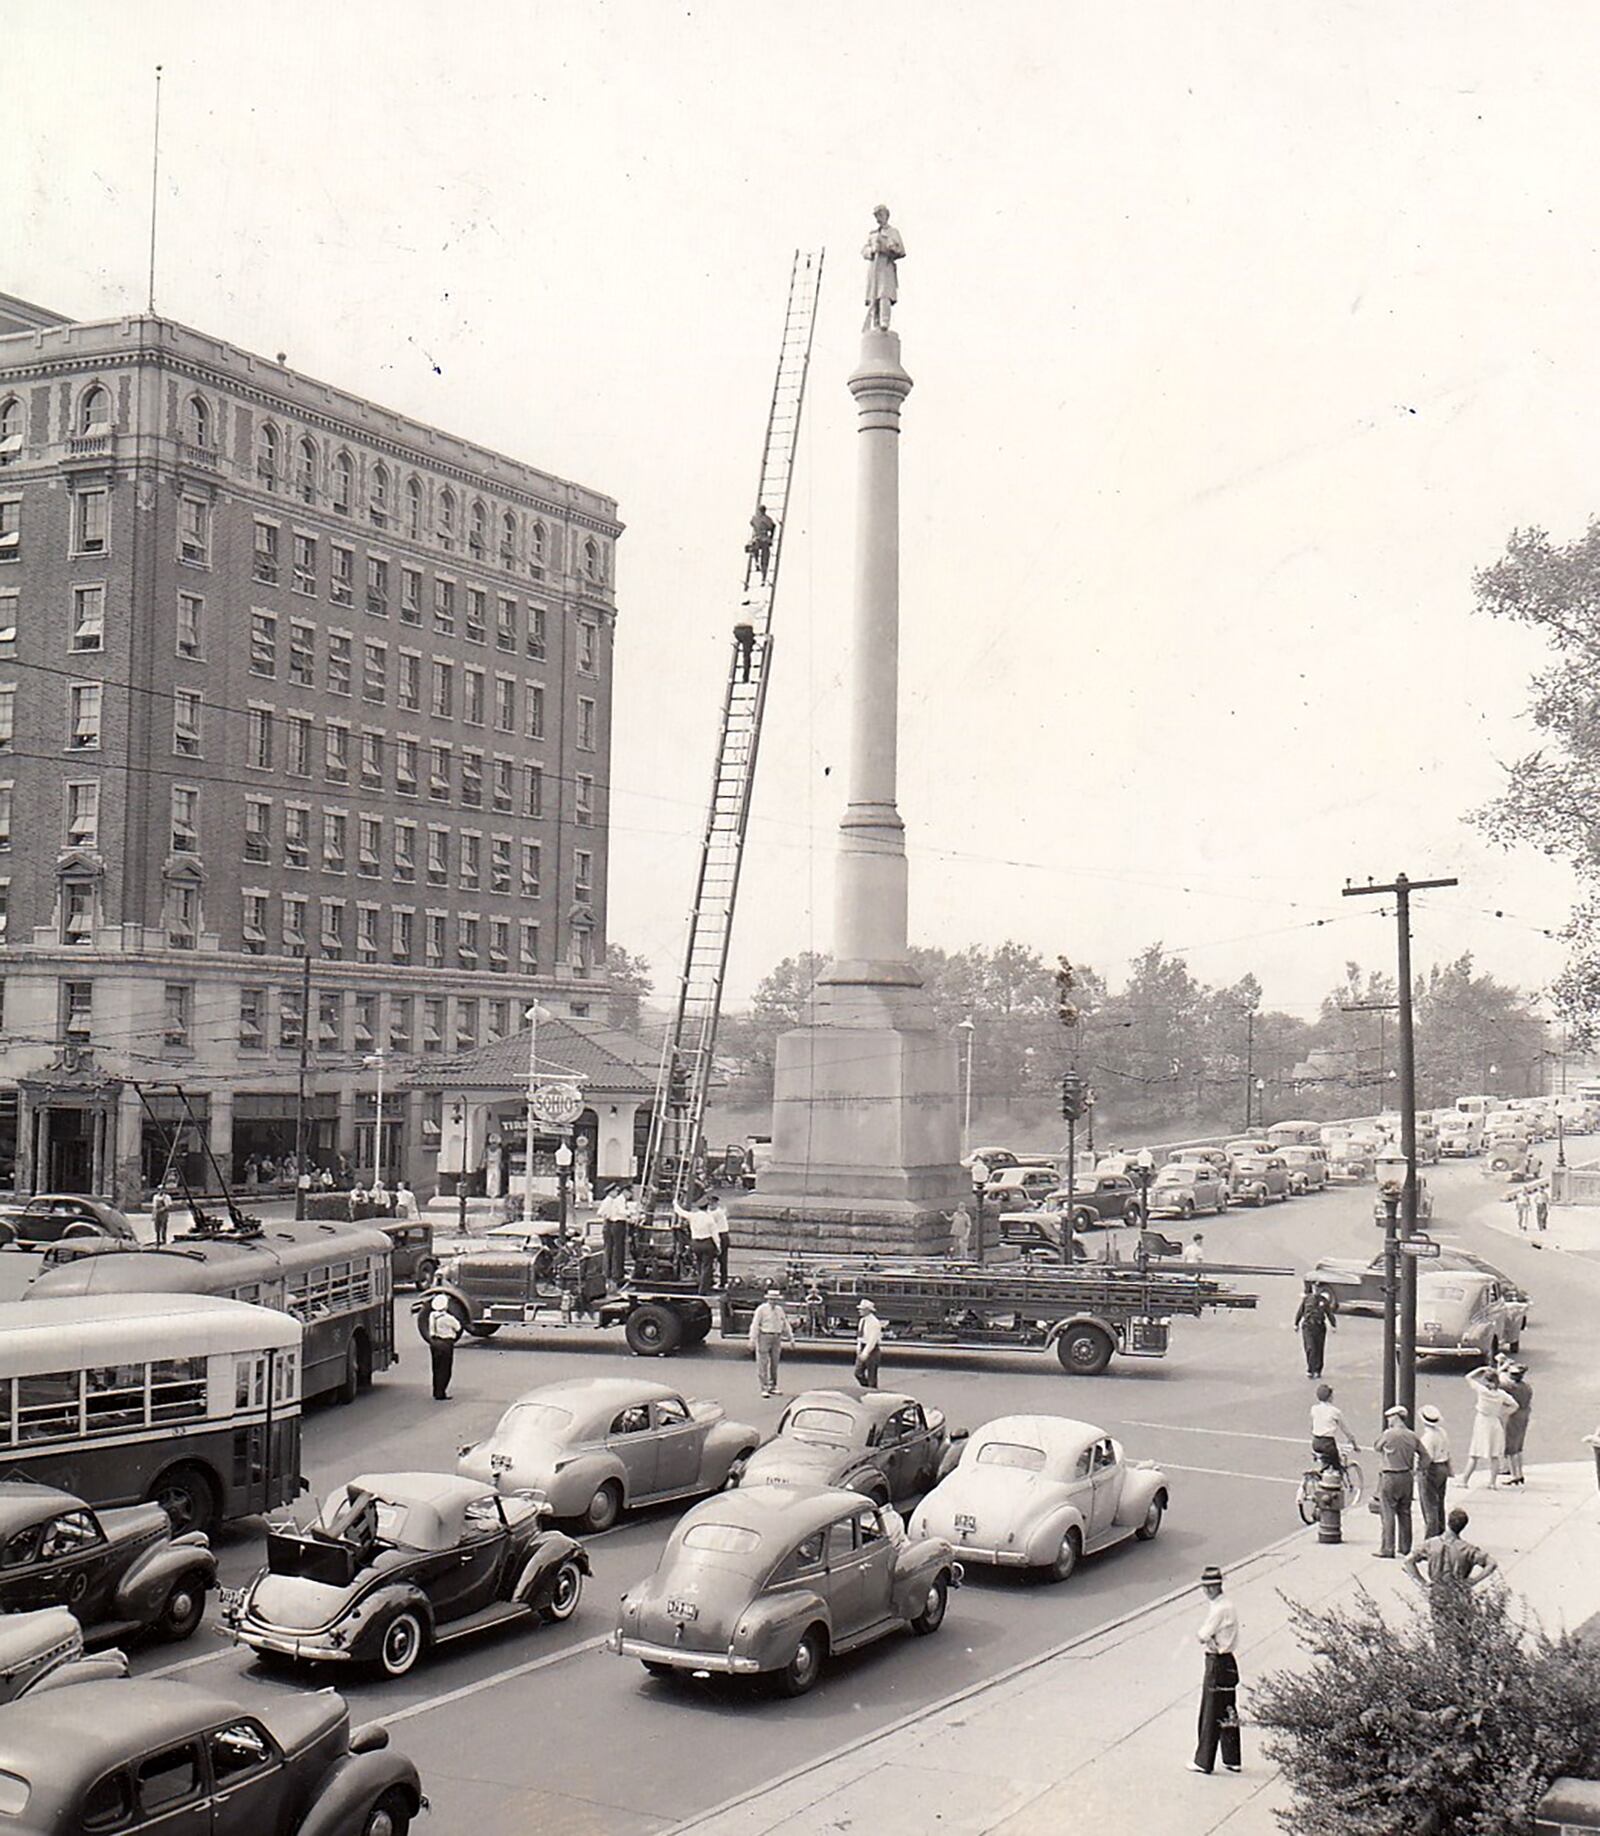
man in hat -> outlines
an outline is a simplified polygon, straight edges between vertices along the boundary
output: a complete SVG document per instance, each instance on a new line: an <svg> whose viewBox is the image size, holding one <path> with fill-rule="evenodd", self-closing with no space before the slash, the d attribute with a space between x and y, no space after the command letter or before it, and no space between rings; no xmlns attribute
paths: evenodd
<svg viewBox="0 0 1600 1836"><path fill-rule="evenodd" d="M753 1313L749 1336L756 1364L758 1378L763 1398L779 1395L778 1380L783 1345L794 1343L793 1328L783 1304L781 1290L770 1286L761 1305Z"/></svg>
<svg viewBox="0 0 1600 1836"><path fill-rule="evenodd" d="M883 1329L874 1304L870 1299L864 1298L859 1303L858 1335L854 1371L857 1384L864 1389L876 1389L877 1384Z"/></svg>
<svg viewBox="0 0 1600 1836"><path fill-rule="evenodd" d="M627 1277L627 1248L631 1206L628 1188L619 1182L608 1189L597 1209L596 1215L601 1222L604 1262L607 1281L613 1288L620 1288Z"/></svg>
<svg viewBox="0 0 1600 1836"><path fill-rule="evenodd" d="M1225 1596L1222 1571L1217 1566L1207 1566L1199 1583L1210 1605L1195 1635L1205 1655L1205 1671L1199 1710L1197 1749L1189 1764L1190 1771L1212 1774L1219 1745L1225 1770L1241 1771L1241 1746L1237 1708L1238 1668L1235 1654L1239 1636L1239 1619L1232 1602Z"/></svg>
<svg viewBox="0 0 1600 1836"><path fill-rule="evenodd" d="M1327 1332L1336 1327L1336 1311L1331 1292L1320 1284L1303 1292L1293 1323L1300 1330L1308 1377L1316 1379L1322 1377Z"/></svg>
<svg viewBox="0 0 1600 1836"><path fill-rule="evenodd" d="M455 1346L461 1335L461 1323L448 1297L442 1293L432 1297L426 1320L426 1335L430 1353L433 1400L446 1400L452 1376Z"/></svg>
<svg viewBox="0 0 1600 1836"><path fill-rule="evenodd" d="M1502 1483L1515 1486L1524 1485L1523 1464L1524 1446L1534 1389L1527 1381L1527 1367L1519 1362L1508 1362L1501 1373L1500 1388L1515 1400L1516 1409L1505 1418L1505 1473Z"/></svg>
<svg viewBox="0 0 1600 1836"><path fill-rule="evenodd" d="M1427 1403L1420 1408L1418 1433L1425 1455L1417 1470L1418 1490L1425 1537L1436 1538L1444 1534L1446 1485L1451 1471L1451 1454L1449 1438L1438 1405Z"/></svg>
<svg viewBox="0 0 1600 1836"><path fill-rule="evenodd" d="M1385 1411L1385 1426L1373 1445L1379 1457L1378 1501L1382 1527L1379 1557L1390 1559L1408 1554L1411 1548L1414 1477L1418 1464L1426 1460L1423 1444L1409 1426L1409 1411L1398 1403Z"/></svg>

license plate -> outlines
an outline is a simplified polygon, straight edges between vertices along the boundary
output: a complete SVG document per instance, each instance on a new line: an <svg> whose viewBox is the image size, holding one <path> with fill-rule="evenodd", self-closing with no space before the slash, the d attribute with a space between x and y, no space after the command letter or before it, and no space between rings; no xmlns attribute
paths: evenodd
<svg viewBox="0 0 1600 1836"><path fill-rule="evenodd" d="M222 1587L218 1589L219 1609L225 1617L234 1617L242 1613L247 1589Z"/></svg>
<svg viewBox="0 0 1600 1836"><path fill-rule="evenodd" d="M698 1607L696 1603L669 1599L666 1605L667 1616L673 1620L685 1622L697 1620L698 1616Z"/></svg>
<svg viewBox="0 0 1600 1836"><path fill-rule="evenodd" d="M965 1513L957 1512L954 1517L954 1528L961 1533L975 1533L977 1528L977 1520L975 1516Z"/></svg>
<svg viewBox="0 0 1600 1836"><path fill-rule="evenodd" d="M509 1471L513 1464L513 1457L505 1453L491 1453L489 1464L492 1472L500 1472Z"/></svg>

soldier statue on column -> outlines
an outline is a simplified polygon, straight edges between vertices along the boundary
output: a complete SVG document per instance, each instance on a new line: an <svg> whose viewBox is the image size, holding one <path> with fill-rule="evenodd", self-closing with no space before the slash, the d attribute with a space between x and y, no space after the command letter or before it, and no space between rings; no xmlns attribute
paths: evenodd
<svg viewBox="0 0 1600 1836"><path fill-rule="evenodd" d="M889 207L880 205L875 208L876 227L863 246L862 255L868 266L865 298L867 310L863 331L889 329L892 309L897 299L897 263L906 253L902 237L889 221Z"/></svg>

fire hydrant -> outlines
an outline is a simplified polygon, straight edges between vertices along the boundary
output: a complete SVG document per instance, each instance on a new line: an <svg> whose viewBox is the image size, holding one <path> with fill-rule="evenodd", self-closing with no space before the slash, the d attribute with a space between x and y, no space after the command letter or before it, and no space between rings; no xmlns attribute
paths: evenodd
<svg viewBox="0 0 1600 1836"><path fill-rule="evenodd" d="M1333 1544L1342 1543L1342 1517L1344 1486L1343 1475L1336 1466L1323 1467L1317 1482L1317 1534L1319 1543Z"/></svg>

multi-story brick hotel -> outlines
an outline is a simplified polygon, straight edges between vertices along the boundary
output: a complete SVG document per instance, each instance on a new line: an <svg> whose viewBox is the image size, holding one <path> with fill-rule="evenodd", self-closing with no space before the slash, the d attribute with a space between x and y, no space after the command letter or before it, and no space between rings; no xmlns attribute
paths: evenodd
<svg viewBox="0 0 1600 1836"><path fill-rule="evenodd" d="M603 975L616 503L157 315L80 324L0 295L0 1166L22 1190L71 1189L132 1196L159 1176L178 1097L133 1086L180 1083L224 1171L292 1148L300 1043L311 1044L311 1155L374 1165L376 1054L394 1071L514 1034L535 995L557 1014L584 1016ZM384 1166L428 1174L441 1118L415 1089L386 1101ZM308 1012L300 981L306 956L315 960Z"/></svg>

